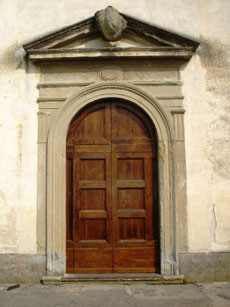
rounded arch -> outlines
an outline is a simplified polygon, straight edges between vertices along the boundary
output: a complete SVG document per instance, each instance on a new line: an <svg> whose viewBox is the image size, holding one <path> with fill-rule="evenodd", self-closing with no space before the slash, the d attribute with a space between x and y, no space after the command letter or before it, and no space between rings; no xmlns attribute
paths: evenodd
<svg viewBox="0 0 230 307"><path fill-rule="evenodd" d="M173 249L174 235L173 220L175 215L174 202L173 198L174 192L174 187L171 182L173 170L172 161L173 153L171 145L174 141L173 131L166 114L156 99L140 89L128 84L115 82L103 82L86 88L76 93L66 100L62 106L57 112L52 120L48 135L47 146L47 275L64 275L66 262L66 222L65 218L66 214L65 210L66 192L66 138L70 123L76 114L86 106L95 101L107 98L117 98L132 103L142 109L150 118L156 130L158 144L159 162L159 191L161 242L161 274L171 275L175 272L174 247Z"/></svg>
<svg viewBox="0 0 230 307"><path fill-rule="evenodd" d="M76 93L66 100L62 107L57 112L53 120L52 121L48 136L48 145L53 139L63 140L64 135L66 136L69 125L73 117L85 106L97 100L105 98L119 98L133 103L139 106L151 119L156 129L157 135L159 141L174 141L173 131L166 114L163 109L154 97L151 96L142 90L129 84L113 82L105 82L90 86L81 91Z"/></svg>
<svg viewBox="0 0 230 307"><path fill-rule="evenodd" d="M79 127L89 115L98 110L105 111L105 104L109 109L118 107L122 109L127 112L132 113L138 123L140 129L139 132L144 131L144 137L151 139L151 142L157 142L156 132L155 125L153 125L152 121L146 113L139 107L138 107L129 101L113 98L105 99L101 99L91 102L93 103L88 104L79 111L73 118L70 124L67 135L67 145L76 142L76 133L79 137L79 133L83 135L84 133L84 128L80 133L80 128L78 132L77 131ZM98 129L103 126L104 122L101 122L102 118L98 118L96 122L99 124ZM123 125L126 123L123 117ZM108 137L104 134L102 138ZM91 127L90 130L95 128L96 127ZM80 144L77 140L76 144ZM86 141L83 136L84 142ZM104 133L101 131L102 135Z"/></svg>

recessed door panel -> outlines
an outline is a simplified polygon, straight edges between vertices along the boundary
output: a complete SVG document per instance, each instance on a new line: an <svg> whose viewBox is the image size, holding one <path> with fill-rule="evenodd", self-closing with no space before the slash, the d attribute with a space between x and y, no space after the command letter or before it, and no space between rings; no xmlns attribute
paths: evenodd
<svg viewBox="0 0 230 307"><path fill-rule="evenodd" d="M110 144L111 140L111 132L110 125L111 127L110 119L111 121L110 110L110 105L106 104L101 104L99 103L81 112L78 116L72 123L68 132L67 144L71 145L78 144L82 145L85 144Z"/></svg>

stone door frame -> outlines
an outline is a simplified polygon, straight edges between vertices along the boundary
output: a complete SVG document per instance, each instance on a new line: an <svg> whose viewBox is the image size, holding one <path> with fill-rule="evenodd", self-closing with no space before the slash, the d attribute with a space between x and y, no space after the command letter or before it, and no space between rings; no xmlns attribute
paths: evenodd
<svg viewBox="0 0 230 307"><path fill-rule="evenodd" d="M183 240L183 236L179 238L177 235L177 219L183 219L185 216L185 206L179 201L180 205L176 207L177 202L178 188L178 178L181 178L181 174L176 170L176 162L181 156L184 156L184 143L182 149L176 147L173 128L165 112L155 98L146 93L142 90L126 83L114 82L103 82L92 86L89 86L82 91L78 92L67 99L52 119L48 135L47 148L47 275L52 276L64 276L66 272L66 174L66 136L70 123L73 118L82 108L95 101L105 98L119 98L125 101L133 103L138 106L147 113L156 129L158 142L159 199L160 215L160 241L161 275L169 276L178 274L178 265L177 256L178 252L177 243L178 240ZM185 159L182 159L182 164L179 169L185 169ZM186 227L186 217L182 226Z"/></svg>

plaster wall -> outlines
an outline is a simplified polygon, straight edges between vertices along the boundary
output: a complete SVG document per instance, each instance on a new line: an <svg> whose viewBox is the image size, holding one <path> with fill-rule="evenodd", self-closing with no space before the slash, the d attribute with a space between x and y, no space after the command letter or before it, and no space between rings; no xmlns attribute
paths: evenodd
<svg viewBox="0 0 230 307"><path fill-rule="evenodd" d="M102 9L108 5L112 5L124 13L200 41L201 45L191 60L182 67L181 77L184 83L182 89L184 95L186 156L187 170L188 252L230 251L230 203L229 182L230 178L229 159L230 114L229 105L230 93L229 88L230 54L229 49L230 21L230 2L226 0L202 0L192 1L176 0L110 1L102 0L98 3L93 0L76 1L70 0L56 2L52 0L41 1L1 0L0 11L1 44L0 49L0 91L1 95L0 140L0 208L1 212L0 229L0 253L36 254L39 250L37 243L37 196L37 158L38 124L36 100L38 97L39 69L24 59L24 52L21 45L40 36L93 15L96 10Z"/></svg>

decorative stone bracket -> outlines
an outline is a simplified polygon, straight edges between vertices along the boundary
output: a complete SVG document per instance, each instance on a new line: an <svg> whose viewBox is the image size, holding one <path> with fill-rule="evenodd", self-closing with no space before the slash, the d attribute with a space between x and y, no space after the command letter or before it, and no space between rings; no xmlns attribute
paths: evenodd
<svg viewBox="0 0 230 307"><path fill-rule="evenodd" d="M50 117L51 113L47 112L38 112L38 129L39 127L38 134L38 142L42 143L47 141L47 137L49 126Z"/></svg>
<svg viewBox="0 0 230 307"><path fill-rule="evenodd" d="M185 110L181 109L183 110L177 109L179 110L172 110L171 112L173 116L173 125L175 137L175 141L184 141L184 116Z"/></svg>

